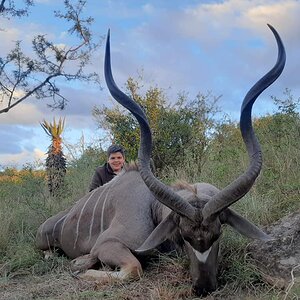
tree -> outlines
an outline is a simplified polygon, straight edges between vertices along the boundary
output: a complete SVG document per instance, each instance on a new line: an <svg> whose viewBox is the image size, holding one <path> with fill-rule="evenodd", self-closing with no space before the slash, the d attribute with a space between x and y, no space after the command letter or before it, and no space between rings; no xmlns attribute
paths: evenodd
<svg viewBox="0 0 300 300"><path fill-rule="evenodd" d="M55 17L62 19L72 24L68 31L71 37L76 39L76 44L73 46L61 46L47 39L46 35L38 35L33 38L32 43L34 54L31 56L26 55L21 46L21 41L17 41L14 48L4 57L0 57L0 91L2 98L2 106L0 113L7 112L14 107L30 97L34 97L38 99L49 98L53 98L52 108L58 108L62 109L65 107L67 100L62 94L57 84L57 79L61 78L68 81L77 80L99 84L99 76L95 73L85 74L85 68L89 62L91 54L98 48L99 43L94 43L90 29L93 19L90 17L83 18L82 14L87 1L79 0L74 5L72 1L64 0L65 12L55 11ZM72 65L72 70L76 65L75 71L70 71L69 65ZM31 5L32 1L25 1ZM8 8L2 8L5 12ZM8 2L13 4L13 1Z"/></svg>
<svg viewBox="0 0 300 300"><path fill-rule="evenodd" d="M300 97L296 98L292 95L292 93L290 89L286 88L283 93L285 97L284 99L279 98L275 96L271 96L272 99L275 105L277 106L278 110L277 114L283 114L293 116L299 116L298 107L299 109L300 101Z"/></svg>
<svg viewBox="0 0 300 300"><path fill-rule="evenodd" d="M153 153L152 157L157 171L159 173L166 168L178 169L179 166L187 165L187 169L200 174L204 161L204 153L206 152L209 142L209 135L216 123L214 117L218 110L216 106L218 99L210 94L204 95L198 94L194 100L189 100L187 94L179 94L176 104L169 104L163 91L157 87L150 87L142 96L140 83L129 77L126 86L128 93L134 100L140 104L148 117L153 136ZM94 107L93 114L100 127L106 129L111 140L124 146L126 150L126 156L128 160L136 160L139 141L139 127L135 119L117 104L113 108L101 107Z"/></svg>
<svg viewBox="0 0 300 300"><path fill-rule="evenodd" d="M24 5L22 8L18 7L16 7L15 2L16 1L10 0L1 0L0 7L0 15L9 18L9 16L15 17L17 16L18 17L27 16L28 14L29 7L33 5L33 0L24 0Z"/></svg>
<svg viewBox="0 0 300 300"><path fill-rule="evenodd" d="M62 140L61 135L63 131L64 127L64 121L60 118L57 124L54 118L53 124L48 122L44 120L41 124L42 128L45 130L46 134L50 136L52 141L51 145L50 145L47 153L46 166L46 170L48 181L48 185L49 191L52 196L59 196L61 191L64 184L64 179L66 172L66 160L62 150Z"/></svg>

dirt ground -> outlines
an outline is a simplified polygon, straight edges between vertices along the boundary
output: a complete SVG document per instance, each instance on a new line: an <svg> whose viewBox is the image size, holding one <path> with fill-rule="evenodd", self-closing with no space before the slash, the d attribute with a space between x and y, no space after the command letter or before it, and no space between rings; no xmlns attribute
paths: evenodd
<svg viewBox="0 0 300 300"><path fill-rule="evenodd" d="M126 283L115 282L101 286L91 283L83 282L72 277L69 272L64 272L53 274L49 274L41 276L24 275L20 275L10 280L6 283L1 283L0 299L5 300L51 299L55 299L59 300L66 299L107 299L138 300L159 299L163 300L174 299L201 299L192 295L190 289L190 283L188 278L183 278L183 282L178 282L178 269L173 274L173 280L170 271L164 270L153 270L145 277L138 281ZM207 300L218 299L238 300L243 299L259 299L245 294L241 299L240 291L238 296L235 291L223 290L218 292L213 296L206 297Z"/></svg>
<svg viewBox="0 0 300 300"><path fill-rule="evenodd" d="M74 278L68 270L68 262L64 267L64 269L59 272L50 273L42 276L35 276L28 274L20 274L0 284L0 299L6 300L33 299L118 299L135 300L139 299L143 300L150 299L187 299L191 296L190 285L190 281L187 273L181 262L177 260L168 259L164 258L164 261L157 265L153 264L147 267L147 271L140 280L124 283L114 281L100 286L95 283L90 283Z"/></svg>
<svg viewBox="0 0 300 300"><path fill-rule="evenodd" d="M83 300L96 299L144 300L180 300L191 300L200 299L191 294L191 284L187 268L183 266L182 262L170 259L170 261L165 260L156 266L148 266L145 273L141 280L124 283L115 281L101 286L94 283L87 283L73 277L68 270L68 265L64 265L64 270L54 271L41 276L36 276L29 274L15 274L14 278L9 278L0 282L0 300L7 300L50 299L64 300L79 299ZM253 287L252 290L242 290L233 284L229 284L222 287L212 295L203 299L210 300L252 300L257 299L264 300L296 300L300 299L300 292L298 297L296 292L292 291L287 293L271 285L266 285L261 288ZM300 291L300 281L293 284L298 285L298 291Z"/></svg>

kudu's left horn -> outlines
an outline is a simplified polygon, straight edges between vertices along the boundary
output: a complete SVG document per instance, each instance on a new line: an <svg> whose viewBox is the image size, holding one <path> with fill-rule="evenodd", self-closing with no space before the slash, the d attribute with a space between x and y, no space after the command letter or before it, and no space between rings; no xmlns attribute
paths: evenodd
<svg viewBox="0 0 300 300"><path fill-rule="evenodd" d="M152 136L149 124L146 115L138 104L120 90L115 83L112 75L110 53L110 31L108 31L106 45L104 71L106 83L109 90L114 99L127 109L135 116L139 123L141 132L141 138L139 152L138 156L140 172L145 183L157 199L174 211L179 214L187 217L192 220L194 220L195 214L195 208L172 190L156 178L152 173L150 167L150 161L152 149Z"/></svg>

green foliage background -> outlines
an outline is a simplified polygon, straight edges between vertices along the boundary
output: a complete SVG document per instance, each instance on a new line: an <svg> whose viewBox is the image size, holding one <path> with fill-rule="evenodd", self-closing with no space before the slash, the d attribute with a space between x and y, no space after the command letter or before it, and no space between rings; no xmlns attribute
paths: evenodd
<svg viewBox="0 0 300 300"><path fill-rule="evenodd" d="M152 159L159 174L166 168L176 169L183 166L188 162L196 168L197 174L201 172L204 156L209 144L209 137L216 125L216 114L218 110L217 104L218 98L209 93L205 95L199 93L193 100L189 99L188 95L184 93L180 93L174 104L170 104L166 97L163 90L156 87L150 87L143 95L142 88L139 82L129 77L126 86L128 95L136 101L144 110L148 118L152 132L153 140L153 152ZM123 145L126 150L126 157L128 161L132 160L136 160L137 156L139 141L139 127L137 122L133 116L117 104L113 108L101 107L94 107L93 114L100 128L104 128L108 131L110 139L115 143Z"/></svg>

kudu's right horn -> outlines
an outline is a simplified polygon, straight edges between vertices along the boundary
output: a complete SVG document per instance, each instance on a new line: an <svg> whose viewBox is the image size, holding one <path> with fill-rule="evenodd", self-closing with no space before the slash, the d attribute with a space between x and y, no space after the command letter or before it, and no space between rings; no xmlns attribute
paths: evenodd
<svg viewBox="0 0 300 300"><path fill-rule="evenodd" d="M258 96L278 78L284 69L286 58L284 46L278 33L272 26L268 24L275 37L278 48L278 56L277 61L272 69L257 82L249 91L245 97L241 107L240 128L243 139L246 146L250 161L248 169L234 181L223 189L208 202L203 209L202 213L203 215L204 221L216 216L222 211L243 197L250 189L253 185L261 170L262 164L262 155L261 148L252 126L252 119L251 114L253 105Z"/></svg>

